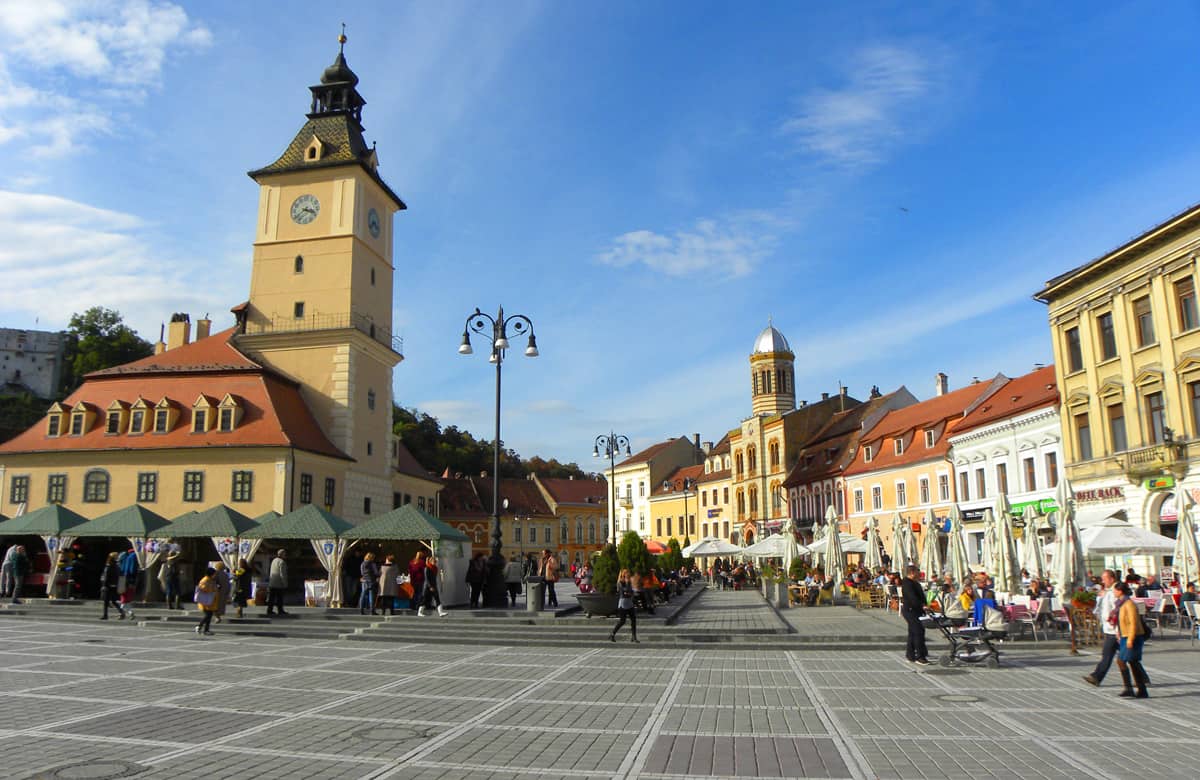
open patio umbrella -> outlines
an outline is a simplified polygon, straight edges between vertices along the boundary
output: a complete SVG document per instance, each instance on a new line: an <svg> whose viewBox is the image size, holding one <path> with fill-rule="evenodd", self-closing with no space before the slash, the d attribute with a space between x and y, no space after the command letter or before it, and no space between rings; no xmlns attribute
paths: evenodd
<svg viewBox="0 0 1200 780"><path fill-rule="evenodd" d="M1039 580L1046 579L1046 568L1044 551L1041 538L1038 533L1042 519L1037 513L1032 504L1026 504L1022 515L1025 525L1022 541L1022 566L1029 574L1031 578Z"/></svg>
<svg viewBox="0 0 1200 780"><path fill-rule="evenodd" d="M657 540L651 539L645 540L645 545L648 552L653 555L660 555L664 553L669 549L667 545Z"/></svg>
<svg viewBox="0 0 1200 780"><path fill-rule="evenodd" d="M839 519L835 508L831 505L826 512L826 525L828 529L825 540L824 561L824 567L826 576L831 578L835 583L840 583L844 577L845 567L845 556L842 544L842 535L838 529Z"/></svg>
<svg viewBox="0 0 1200 780"><path fill-rule="evenodd" d="M925 573L926 579L931 582L937 580L941 575L943 566L937 524L937 520L931 507L926 512L924 527L924 535L921 556L921 568Z"/></svg>
<svg viewBox="0 0 1200 780"><path fill-rule="evenodd" d="M878 519L872 515L867 522L867 532L865 558L864 563L873 575L877 570L882 567L882 558L880 548L878 532Z"/></svg>
<svg viewBox="0 0 1200 780"><path fill-rule="evenodd" d="M718 537L707 536L690 545L685 547L681 550L682 554L685 558L690 557L696 557L695 550L703 544L710 542L718 541Z"/></svg>
<svg viewBox="0 0 1200 780"><path fill-rule="evenodd" d="M963 531L961 513L957 504L952 504L950 510L950 530L948 540L948 551L947 570L956 584L961 587L970 578L970 573Z"/></svg>
<svg viewBox="0 0 1200 780"><path fill-rule="evenodd" d="M1138 555L1159 556L1172 554L1176 546L1176 540L1146 530L1114 517L1109 517L1078 532L1080 542L1085 553L1095 555Z"/></svg>
<svg viewBox="0 0 1200 780"><path fill-rule="evenodd" d="M1195 521L1196 503L1191 499L1190 491L1184 490L1181 510L1179 515L1173 565L1182 585L1186 588L1187 584L1200 578L1200 550L1197 543Z"/></svg>
<svg viewBox="0 0 1200 780"><path fill-rule="evenodd" d="M1013 532L1010 506L1006 496L1002 494L997 498L996 505L995 527L996 529L993 576L996 589L1009 593L1018 593L1020 589L1020 573L1016 542Z"/></svg>
<svg viewBox="0 0 1200 780"><path fill-rule="evenodd" d="M308 504L292 512L273 518L269 518L244 534L246 539L305 539L310 541L318 558L328 573L327 592L330 606L342 605L342 586L340 572L345 553L357 541L341 538L355 526L343 519L312 504Z"/></svg>
<svg viewBox="0 0 1200 780"><path fill-rule="evenodd" d="M1066 477L1060 479L1056 490L1057 524L1051 578L1059 597L1065 605L1080 586L1086 573L1086 564L1083 550L1074 521L1074 503L1073 492ZM1072 654L1076 653L1075 645L1076 637L1072 622Z"/></svg>
<svg viewBox="0 0 1200 780"><path fill-rule="evenodd" d="M36 535L42 538L49 554L50 568L46 589L47 595L52 594L58 571L58 552L65 547L70 547L75 538L72 530L87 523L87 519L71 510L57 504L52 504L6 521L0 527L0 535Z"/></svg>
<svg viewBox="0 0 1200 780"><path fill-rule="evenodd" d="M787 534L776 534L765 538L743 549L743 554L750 557L759 558L771 558L776 557L783 558L787 552L788 544Z"/></svg>
<svg viewBox="0 0 1200 780"><path fill-rule="evenodd" d="M744 550L740 547L720 539L700 542L693 546L691 555L694 557L705 556L722 556L739 554Z"/></svg>

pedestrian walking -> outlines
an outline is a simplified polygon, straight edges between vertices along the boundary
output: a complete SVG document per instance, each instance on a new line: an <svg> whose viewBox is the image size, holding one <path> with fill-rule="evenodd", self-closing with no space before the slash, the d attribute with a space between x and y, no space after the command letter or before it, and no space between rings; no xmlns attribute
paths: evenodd
<svg viewBox="0 0 1200 780"><path fill-rule="evenodd" d="M559 606L554 586L558 582L561 565L557 557L548 548L543 551L539 572L545 583L545 597L549 606L554 607Z"/></svg>
<svg viewBox="0 0 1200 780"><path fill-rule="evenodd" d="M283 616L287 614L284 610L283 605L284 594L288 583L288 575L286 561L286 550L280 548L277 552L270 565L268 580L268 601L266 613L269 616L276 614Z"/></svg>
<svg viewBox="0 0 1200 780"><path fill-rule="evenodd" d="M172 550L160 565L158 575L158 579L164 592L166 602L168 609L181 609L181 603L179 568L180 552Z"/></svg>
<svg viewBox="0 0 1200 780"><path fill-rule="evenodd" d="M110 605L120 613L120 620L126 619L126 613L119 601L119 581L120 577L119 556L118 552L111 552L108 556L102 569L100 580L100 588L103 610L100 620L108 620L108 613Z"/></svg>
<svg viewBox="0 0 1200 780"><path fill-rule="evenodd" d="M0 597L5 598L12 596L13 592L13 569L12 562L17 550L17 545L11 545L6 551L3 561L0 565Z"/></svg>
<svg viewBox="0 0 1200 780"><path fill-rule="evenodd" d="M376 603L378 582L380 572L379 567L375 562L375 552L367 552L360 565L360 593L359 604L360 614L366 614L366 610L370 609L372 615L377 615Z"/></svg>
<svg viewBox="0 0 1200 780"><path fill-rule="evenodd" d="M216 598L214 602L215 612L215 622L221 623L231 596L232 585L228 570L224 562L220 561L215 564L213 577L216 588Z"/></svg>
<svg viewBox="0 0 1200 780"><path fill-rule="evenodd" d="M615 642L617 634L626 621L630 623L632 638L631 643L640 643L637 637L637 621L632 578L628 569L622 569L618 575L617 588L618 603L617 604L619 621L610 634L610 641Z"/></svg>
<svg viewBox="0 0 1200 780"><path fill-rule="evenodd" d="M483 588L487 578L487 561L484 552L480 551L475 553L468 565L465 580L470 590L470 608L475 609L479 607Z"/></svg>
<svg viewBox="0 0 1200 780"><path fill-rule="evenodd" d="M244 608L248 606L251 591L252 573L251 567L246 559L241 558L233 575L233 602L236 607L236 618L244 618Z"/></svg>
<svg viewBox="0 0 1200 780"><path fill-rule="evenodd" d="M1117 665L1123 681L1123 690L1119 693L1120 697L1148 698L1146 674L1141 662L1145 637L1145 632L1141 616L1131 598L1132 588L1126 583L1116 583L1116 588L1118 595L1115 605L1115 614L1109 618L1116 623L1118 630L1118 642ZM1136 694L1133 688L1136 683Z"/></svg>
<svg viewBox="0 0 1200 780"><path fill-rule="evenodd" d="M409 563L408 570L411 588L413 593L410 608L419 616L423 616L424 602L424 586L426 571L425 558L426 554L423 550L418 552L414 559Z"/></svg>
<svg viewBox="0 0 1200 780"><path fill-rule="evenodd" d="M1099 687L1110 668L1119 648L1118 628L1115 620L1110 621L1110 617L1114 614L1118 594L1115 588L1119 576L1113 569L1105 569L1101 575L1102 592L1097 596L1094 611L1104 637L1101 657L1092 673L1083 677L1084 682Z"/></svg>
<svg viewBox="0 0 1200 780"><path fill-rule="evenodd" d="M908 631L906 647L906 660L921 665L929 665L927 650L924 633L924 627L919 620L927 609L924 590L919 581L919 568L913 564L906 567L906 576L901 584L901 613L908 625Z"/></svg>
<svg viewBox="0 0 1200 780"><path fill-rule="evenodd" d="M132 547L118 557L120 572L119 588L121 592L120 600L129 617L133 617L134 613L132 605L136 597L136 593L140 572L140 568L136 553Z"/></svg>
<svg viewBox="0 0 1200 780"><path fill-rule="evenodd" d="M507 594L511 602L511 606L515 607L517 600L517 596L521 594L524 568L521 558L517 557L513 557L509 561L505 568L504 575Z"/></svg>
<svg viewBox="0 0 1200 780"><path fill-rule="evenodd" d="M11 603L16 605L21 603L20 597L24 582L29 573L30 567L30 561L23 545L15 545L15 551L12 561L12 577L13 587Z"/></svg>
<svg viewBox="0 0 1200 780"><path fill-rule="evenodd" d="M205 575L197 584L194 595L194 601L198 606L201 612L201 618L199 624L194 628L196 634L212 635L211 627L212 621L216 613L216 604L218 587L216 579L217 571L212 567L208 567Z"/></svg>
<svg viewBox="0 0 1200 780"><path fill-rule="evenodd" d="M440 599L438 578L439 570L434 557L430 556L426 559L426 568L424 574L424 594L418 616L425 616L424 609L436 606L439 617L444 617L448 615Z"/></svg>
<svg viewBox="0 0 1200 780"><path fill-rule="evenodd" d="M389 554L380 570L379 577L379 608L381 612L386 607L389 615L395 615L396 604L399 593L399 569L396 563L395 555Z"/></svg>

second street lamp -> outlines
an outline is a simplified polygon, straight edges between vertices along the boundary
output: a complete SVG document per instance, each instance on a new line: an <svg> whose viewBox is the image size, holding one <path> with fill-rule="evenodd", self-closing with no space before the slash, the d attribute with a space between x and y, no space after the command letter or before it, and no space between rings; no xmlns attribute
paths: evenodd
<svg viewBox="0 0 1200 780"><path fill-rule="evenodd" d="M610 432L609 434L602 434L596 437L593 453L593 457L600 457L602 453L600 447L604 448L603 454L610 458L610 467L609 478L611 490L611 512L610 523L612 544L617 544L616 513L616 504L617 494L615 478L615 459L618 451L623 447L627 458L631 456L630 443L628 437Z"/></svg>
<svg viewBox="0 0 1200 780"><path fill-rule="evenodd" d="M488 579L484 594L484 606L489 607L507 607L507 599L504 574L505 561L502 554L499 490L501 388L502 365L509 347L508 334L510 328L515 337L527 335L527 345L524 354L528 357L539 356L532 320L521 314L506 316L501 305L495 317L484 313L478 308L466 318L459 354L472 355L471 333L488 338L490 349L489 361L496 366L495 403L495 434L493 452L491 539L491 554L489 558Z"/></svg>

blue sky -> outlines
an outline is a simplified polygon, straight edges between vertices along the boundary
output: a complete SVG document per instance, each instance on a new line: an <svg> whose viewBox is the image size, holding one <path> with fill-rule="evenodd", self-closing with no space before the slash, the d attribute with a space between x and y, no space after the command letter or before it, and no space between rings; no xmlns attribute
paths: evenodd
<svg viewBox="0 0 1200 780"><path fill-rule="evenodd" d="M150 341L172 311L212 312L219 326L231 323L228 308L246 298L257 189L244 172L273 161L304 121L309 87L334 57L340 21L348 24L347 58L361 80L367 138L378 142L382 175L410 206L397 217L395 322L407 349L395 377L396 399L485 437L492 431L493 374L485 356L456 354L464 318L475 306L530 315L543 356L506 362L503 440L520 451L600 466L589 457L594 436L614 429L637 446L695 431L714 441L749 413L747 352L770 315L796 351L798 394L811 399L844 383L857 396L905 384L921 398L931 395L934 373L945 370L953 387L1000 372L1015 376L1051 359L1045 310L1030 298L1044 280L1103 252L1198 200L1198 61L1192 56L1200 15L1194 4L858 3L822 9L799 3L356 3L334 11L328 3L259 4L37 1L0 5L0 326L62 328L72 312L94 305L116 307Z"/></svg>

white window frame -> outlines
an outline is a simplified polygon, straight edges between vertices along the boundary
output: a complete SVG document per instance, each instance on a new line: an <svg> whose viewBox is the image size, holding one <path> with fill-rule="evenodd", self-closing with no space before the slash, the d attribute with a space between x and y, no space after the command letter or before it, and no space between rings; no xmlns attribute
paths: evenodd
<svg viewBox="0 0 1200 780"><path fill-rule="evenodd" d="M899 456L904 454L904 442L903 437L897 437L893 440L894 446L894 454Z"/></svg>
<svg viewBox="0 0 1200 780"><path fill-rule="evenodd" d="M872 446L868 445L864 445L864 462L868 463L872 462L873 458L873 450Z"/></svg>
<svg viewBox="0 0 1200 780"><path fill-rule="evenodd" d="M882 485L871 485L872 505L872 511L879 511L883 509L882 490Z"/></svg>
<svg viewBox="0 0 1200 780"><path fill-rule="evenodd" d="M925 430L925 444L926 448L932 448L936 442L936 438L934 430Z"/></svg>
<svg viewBox="0 0 1200 780"><path fill-rule="evenodd" d="M950 481L951 478L949 472L941 471L937 473L939 490L939 502L948 502L950 499L949 493L951 488ZM943 483L942 477L945 477L945 482Z"/></svg>
<svg viewBox="0 0 1200 780"><path fill-rule="evenodd" d="M896 504L897 508L906 507L908 506L907 499L907 493L906 480L896 480L894 486L895 490Z"/></svg>
<svg viewBox="0 0 1200 780"><path fill-rule="evenodd" d="M919 475L918 480L918 505L929 505L932 501L932 495L929 475Z"/></svg>

